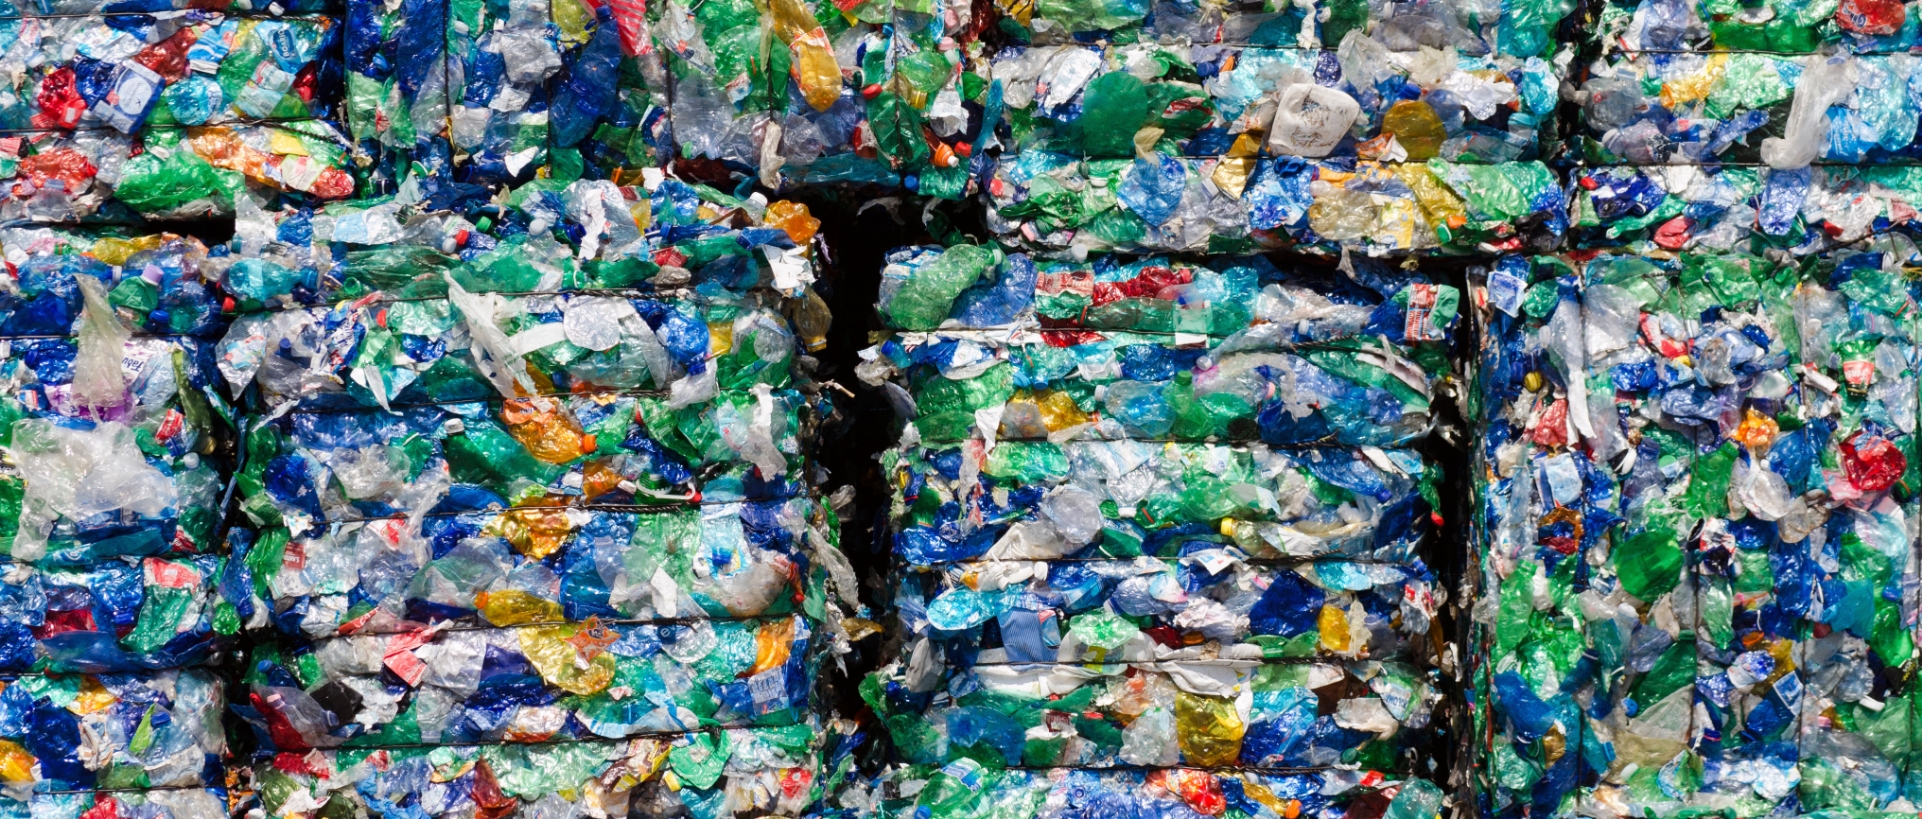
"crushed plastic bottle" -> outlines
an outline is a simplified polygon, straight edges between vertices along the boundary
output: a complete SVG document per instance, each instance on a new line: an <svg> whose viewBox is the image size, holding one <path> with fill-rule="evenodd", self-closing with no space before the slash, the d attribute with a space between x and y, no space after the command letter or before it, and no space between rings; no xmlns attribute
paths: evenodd
<svg viewBox="0 0 1922 819"><path fill-rule="evenodd" d="M1143 129L1159 129L1152 142L1175 156L1217 158L1211 179L1234 195L1244 191L1258 156L1320 159L1331 156L1387 161L1441 158L1455 162L1494 163L1544 158L1543 138L1553 136L1558 72L1542 58L1389 46L1384 28L1372 38L1358 31L1322 50L1299 50L1290 43L1169 47L1148 43L1097 48L1076 44L1003 49L994 56L994 77L1003 84L1010 128L1008 152L1041 150L1100 159L1132 156Z"/></svg>
<svg viewBox="0 0 1922 819"><path fill-rule="evenodd" d="M1368 36L1395 50L1412 52L1422 47L1476 55L1496 53L1521 57L1548 57L1560 40L1555 29L1576 7L1573 3L1514 0L1483 6L1457 2L1383 5L1344 0L1253 6L1219 6L1197 3L1132 0L1049 0L1031 5L997 1L999 28L1017 42L1049 43L1111 41L1119 43L1148 42L1189 42L1214 45L1333 50L1353 36Z"/></svg>
<svg viewBox="0 0 1922 819"><path fill-rule="evenodd" d="M281 202L344 199L355 192L347 141L325 120L297 120L267 124L242 124L181 128L157 128L133 137L108 128L48 135L32 141L9 138L0 144L0 220L73 224L91 218L104 221L131 221L137 217L189 218L232 214L238 202L258 195L275 207Z"/></svg>
<svg viewBox="0 0 1922 819"><path fill-rule="evenodd" d="M409 178L434 179L451 177L453 160L450 127L453 89L464 88L465 66L449 49L449 42L457 37L450 0L408 0L398 3L349 2L342 36L345 53L345 126L353 141L355 160L369 194L392 193ZM470 43L480 33L470 31L462 39Z"/></svg>
<svg viewBox="0 0 1922 819"><path fill-rule="evenodd" d="M20 675L0 689L0 778L13 788L31 784L41 790L83 791L97 788L136 792L148 788L172 789L225 784L221 764L228 754L222 720L227 704L222 680L207 670L153 671L138 675Z"/></svg>
<svg viewBox="0 0 1922 819"><path fill-rule="evenodd" d="M1908 163L1884 163L1855 166L1822 165L1786 170L1744 166L1643 168L1605 167L1573 172L1569 213L1571 246L1604 250L1618 248L1663 253L1680 250L1711 252L1749 252L1756 245L1789 249L1804 255L1828 251L1890 232L1914 236L1917 231L1916 203L1922 203L1922 179Z"/></svg>
<svg viewBox="0 0 1922 819"><path fill-rule="evenodd" d="M0 94L21 103L0 107L0 128L57 131L111 129L128 135L158 128L208 125L236 121L297 120L330 117L340 94L322 84L338 81L336 20L320 16L288 18L237 16L196 10L170 14L122 14L0 18L0 39L11 43L6 58L27 67Z"/></svg>
<svg viewBox="0 0 1922 819"><path fill-rule="evenodd" d="M33 793L19 797L0 795L0 807L26 816L45 817L141 816L156 819L219 819L229 816L228 791L221 786L203 789L177 788L170 789Z"/></svg>
<svg viewBox="0 0 1922 819"><path fill-rule="evenodd" d="M1167 220L1151 225L1140 208L1114 193L1136 160L1075 158L1071 155L1033 149L1002 158L986 188L989 226L1004 245L1047 252L1177 252L1227 254L1286 249L1330 254L1346 248L1377 254L1446 253L1557 247L1568 226L1562 189L1553 172L1539 162L1521 161L1490 165L1445 162L1313 162L1294 157L1258 157L1252 147L1231 165L1213 156L1164 156L1160 164L1183 173L1179 199L1160 204L1174 209ZM1218 178L1224 167L1230 168L1230 179Z"/></svg>
<svg viewBox="0 0 1922 819"><path fill-rule="evenodd" d="M1483 318L1478 479L1481 588L1472 612L1478 636L1476 735L1490 738L1477 767L1493 815L1734 811L1905 810L1913 692L1898 670L1914 665L1913 494L1918 363L1914 288L1887 242L1807 260L1730 254L1505 258L1474 283Z"/></svg>

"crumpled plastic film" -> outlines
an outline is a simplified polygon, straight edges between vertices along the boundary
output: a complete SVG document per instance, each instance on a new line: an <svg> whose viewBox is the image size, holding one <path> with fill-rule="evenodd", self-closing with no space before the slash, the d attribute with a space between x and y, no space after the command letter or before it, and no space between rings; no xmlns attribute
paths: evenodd
<svg viewBox="0 0 1922 819"><path fill-rule="evenodd" d="M223 784L226 738L221 721L226 708L223 680L207 670L167 670L134 675L23 675L7 678L0 690L0 777L11 789L29 785L39 791L165 788Z"/></svg>
<svg viewBox="0 0 1922 819"><path fill-rule="evenodd" d="M0 19L0 41L10 44L0 55L0 65L18 67L0 96L0 128L41 130L108 129L130 134L165 128L253 121L323 118L331 116L338 99L338 24L332 17L308 16L274 19L197 11Z"/></svg>
<svg viewBox="0 0 1922 819"><path fill-rule="evenodd" d="M505 815L617 815L633 809L649 815L690 815L710 817L799 816L826 790L816 725L800 724L785 727L730 729L669 738L647 738L544 745L506 744L325 751L282 755L255 770L258 804L266 816L282 819L357 810L388 816L458 817L498 811Z"/></svg>
<svg viewBox="0 0 1922 819"><path fill-rule="evenodd" d="M1181 156L1171 149L1147 152L1134 159L1080 159L1076 155L1036 149L1002 157L985 189L986 223L1004 245L1040 251L1237 253L1293 249L1316 254L1349 249L1376 254L1497 252L1533 248L1552 251L1568 228L1563 191L1553 172L1540 162L1520 161L1490 165L1446 162L1327 162L1288 157ZM1227 185L1216 176L1227 165Z"/></svg>
<svg viewBox="0 0 1922 819"><path fill-rule="evenodd" d="M140 217L190 218L232 214L243 200L277 206L284 203L338 200L355 192L347 141L325 120L301 120L264 124L240 124L151 129L134 137L109 129L0 137L0 219L64 223L83 221L134 222Z"/></svg>
<svg viewBox="0 0 1922 819"><path fill-rule="evenodd" d="M1739 813L1908 810L1911 784L1915 650L1916 291L1897 255L1873 247L1803 259L1739 255L1504 257L1475 286L1485 324L1479 390L1485 417L1479 449L1480 594L1473 610L1480 648L1475 668L1479 790L1489 815L1676 815L1728 809Z"/></svg>

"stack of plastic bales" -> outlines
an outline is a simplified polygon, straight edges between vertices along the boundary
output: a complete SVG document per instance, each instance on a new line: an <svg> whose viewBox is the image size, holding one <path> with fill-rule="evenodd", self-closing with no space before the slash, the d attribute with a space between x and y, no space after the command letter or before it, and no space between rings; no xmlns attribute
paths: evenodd
<svg viewBox="0 0 1922 819"><path fill-rule="evenodd" d="M340 199L355 192L346 143L332 121L339 106L339 20L324 14L190 8L120 11L107 4L63 4L9 11L0 21L0 179L0 218L48 222L129 221L139 216L192 217L232 212L238 198L265 203Z"/></svg>
<svg viewBox="0 0 1922 819"><path fill-rule="evenodd" d="M39 227L0 227L0 379L0 443L7 449L0 475L0 719L0 812L21 816L139 816L157 819L218 819L227 815L223 681L206 667L241 624L230 591L241 577L226 556L221 510L232 445L232 423L213 358L213 346L225 324L217 285L227 261L193 240L176 236L69 232Z"/></svg>
<svg viewBox="0 0 1922 819"><path fill-rule="evenodd" d="M1438 473L1411 447L1429 431L1434 384L1448 372L1445 341L1455 321L1458 291L1404 273L1390 279L1280 270L1261 257L1046 262L969 245L898 251L883 276L879 312L897 333L867 353L862 376L893 393L908 420L900 447L884 457L894 494L896 656L861 691L890 734L896 767L867 798L872 808L891 816L1186 815L1432 817L1442 803L1435 757L1437 591L1425 562Z"/></svg>
<svg viewBox="0 0 1922 819"><path fill-rule="evenodd" d="M853 575L835 550L837 523L811 487L809 444L818 401L803 358L827 319L811 289L813 219L789 202L742 201L666 178L644 188L578 180L562 189L523 188L491 219L403 212L386 202L244 218L229 279L245 312L220 346L220 367L248 408L236 503L254 528L245 533L250 625L264 637L248 659L235 707L259 734L251 781L265 815L623 815L629 804L658 815L797 816L827 787L816 671L840 640L837 595L852 595Z"/></svg>
<svg viewBox="0 0 1922 819"><path fill-rule="evenodd" d="M1577 112L1568 255L1504 256L1475 286L1481 334L1477 483L1479 592L1474 610L1478 788L1484 816L1779 815L1912 810L1914 631L1917 626L1917 338L1913 241L1892 232L1913 219L1916 104L1910 84L1914 30L1901 3L1788 4L1652 0L1598 5L1587 64L1569 85Z"/></svg>
<svg viewBox="0 0 1922 819"><path fill-rule="evenodd" d="M1747 815L1911 809L1915 702L1917 406L1916 286L1901 266L1913 260L1884 244L1809 258L1691 253L1656 258L1613 254L1503 258L1477 290L1485 323L1480 379L1486 425L1481 436L1481 592L1474 611L1484 653L1475 674L1488 708L1479 709L1484 816L1632 816L1724 812Z"/></svg>

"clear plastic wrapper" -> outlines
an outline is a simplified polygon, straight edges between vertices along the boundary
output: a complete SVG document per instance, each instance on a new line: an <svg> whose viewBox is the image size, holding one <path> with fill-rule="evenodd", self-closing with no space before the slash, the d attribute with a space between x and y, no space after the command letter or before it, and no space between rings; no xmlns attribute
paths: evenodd
<svg viewBox="0 0 1922 819"><path fill-rule="evenodd" d="M1472 612L1479 640L1475 668L1479 790L1488 816L1665 816L1729 810L1740 813L1907 810L1910 804L1916 620L1916 291L1893 254L1873 248L1793 262L1783 255L1504 257L1475 284L1483 318L1478 482L1480 591Z"/></svg>
<svg viewBox="0 0 1922 819"><path fill-rule="evenodd" d="M208 670L184 670L98 676L29 674L6 678L0 693L0 774L10 789L30 785L34 791L122 790L223 784L226 738L221 722L226 706L223 680Z"/></svg>
<svg viewBox="0 0 1922 819"><path fill-rule="evenodd" d="M0 62L16 71L0 94L0 127L10 131L113 130L127 135L174 127L331 117L339 98L338 23L330 17L261 18L197 10L161 13L9 18L0 17L0 42L8 43Z"/></svg>
<svg viewBox="0 0 1922 819"><path fill-rule="evenodd" d="M141 217L190 218L232 214L241 200L271 206L342 199L356 192L346 140L323 119L272 123L154 129L134 137L111 129L67 132L44 132L0 138L0 220L66 223L84 220L131 222Z"/></svg>
<svg viewBox="0 0 1922 819"><path fill-rule="evenodd" d="M784 727L723 730L679 736L547 744L447 745L436 747L325 751L282 755L253 766L251 777L263 815L280 819L358 811L376 817L464 817L482 813L519 816L640 815L723 817L801 816L826 790L818 725L798 724Z"/></svg>

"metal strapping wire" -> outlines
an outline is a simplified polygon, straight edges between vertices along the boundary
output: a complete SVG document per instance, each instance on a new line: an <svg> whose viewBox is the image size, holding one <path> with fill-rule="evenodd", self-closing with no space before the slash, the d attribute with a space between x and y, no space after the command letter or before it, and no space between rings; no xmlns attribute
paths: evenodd
<svg viewBox="0 0 1922 819"><path fill-rule="evenodd" d="M507 298L520 298L554 296L594 296L616 298L659 300L700 295L692 288L672 288L665 290L647 290L636 288L619 289L573 289L526 291L477 291L475 295L492 295ZM282 303L263 308L235 311L224 315L237 318L246 316L299 311L342 309L357 299L335 294L326 296L337 300L326 304L290 304ZM436 295L401 296L385 296L368 302L360 308L367 309L389 304L442 301L448 301L449 297L444 293ZM746 292L751 293L771 291L771 288L755 287Z"/></svg>
<svg viewBox="0 0 1922 819"><path fill-rule="evenodd" d="M311 415L344 414L367 412L385 412L390 408L394 410L415 409L476 404L483 405L496 405L516 401L528 401L546 399L584 398L588 399L634 397L664 398L671 394L666 390L640 389L616 389L573 392L544 392L510 398L501 396L435 400L416 402L390 402L387 408L373 405L367 406L323 407L312 408L298 407L288 410L288 414Z"/></svg>
<svg viewBox="0 0 1922 819"><path fill-rule="evenodd" d="M939 560L903 567L910 569L944 566L995 563L1029 564L1034 563L1128 563L1142 559L1167 561L1200 560L1196 555L1141 555L1133 557L1112 557L1106 556L1039 558L974 558ZM1413 561L1376 558L1344 557L1339 554L1254 558L1249 557L1235 558L1235 562L1251 565L1287 566L1314 563L1347 563L1371 565L1412 565Z"/></svg>
<svg viewBox="0 0 1922 819"><path fill-rule="evenodd" d="M558 746L623 744L638 740L657 739L674 739L684 737L733 731L769 730L789 726L759 726L748 724L729 724L674 731L661 731L645 732L619 738L591 737L570 737L523 741L501 740L394 743L352 745L348 744L316 749L325 752L368 752L402 750L424 750L521 747L533 748Z"/></svg>
<svg viewBox="0 0 1922 819"><path fill-rule="evenodd" d="M223 795L228 789L223 785L159 785L157 786L77 789L35 790L30 792L29 800L35 796L76 795L94 794L145 793L157 791L206 791Z"/></svg>
<svg viewBox="0 0 1922 819"><path fill-rule="evenodd" d="M81 134L109 133L120 134L131 138L140 133L158 131L209 129L239 127L259 127L295 130L293 126L310 123L333 124L327 118L309 116L281 118L230 118L194 125L175 123L162 123L142 124L136 133L128 134L108 125L91 125L69 129L49 128L0 128L0 136L18 136L29 137L37 135L59 136Z"/></svg>
<svg viewBox="0 0 1922 819"><path fill-rule="evenodd" d="M1314 774L1335 771L1362 773L1361 769L1338 766L1259 766L1237 765L1210 766L1196 765L1174 765L1164 766L1124 764L1092 766L1064 765L1037 766L1023 765L1004 766L1009 770L1047 771L1052 770L1082 770L1100 772L1112 771L1118 772L1197 771L1214 774L1249 773L1259 775L1282 776ZM1416 775L1411 772L1400 770L1385 770L1369 769L1369 773L1379 773L1389 777L1404 777Z"/></svg>
<svg viewBox="0 0 1922 819"><path fill-rule="evenodd" d="M801 499L803 495L716 501L704 500L692 502L649 504L598 504L594 503L560 506L526 506L489 508L459 511L430 511L419 514L424 518L447 518L471 515L500 515L529 512L565 512L571 510L639 515L672 513L710 507L716 507L741 504L778 503ZM413 517L411 513L397 512L391 515L332 519L316 519L311 522L317 525L354 524L384 522Z"/></svg>
<svg viewBox="0 0 1922 819"><path fill-rule="evenodd" d="M317 13L277 14L252 10L240 11L230 11L215 9L188 8L184 9L166 9L142 12L128 11L65 12L61 13L0 13L0 20L62 19L121 17L152 17L158 19L173 19L195 13L201 16L219 15L226 19L247 20L340 20L339 16Z"/></svg>
<svg viewBox="0 0 1922 819"><path fill-rule="evenodd" d="M221 338L213 336L188 333L159 333L135 331L130 334L133 339L185 339L206 342L218 342ZM75 334L12 334L10 335L0 335L0 341L29 340L56 340L69 339L76 340L80 337Z"/></svg>
<svg viewBox="0 0 1922 819"><path fill-rule="evenodd" d="M437 634L446 633L500 631L587 625L587 620L551 620L505 625L496 625L484 623L464 623L438 627L423 625L419 628L400 631L358 631L308 637L302 634L302 639L315 643L340 639L364 637L386 637L412 635L431 630ZM690 626L705 623L727 623L775 621L798 617L813 623L821 622L802 612L777 614L650 618L599 618L597 624L605 626Z"/></svg>
<svg viewBox="0 0 1922 819"><path fill-rule="evenodd" d="M1264 657L1260 658L1226 658L1103 660L997 661L954 663L953 670L995 667L1067 667L1173 665L1234 666L1268 666L1335 665L1368 661L1342 658L1306 657Z"/></svg>
<svg viewBox="0 0 1922 819"><path fill-rule="evenodd" d="M1151 438L1137 437L1103 438L1078 436L1062 441L1055 441L1046 437L996 437L997 443L1052 443L1061 444L1078 443L1131 442L1149 444L1191 444L1195 445L1216 444L1238 445L1255 444L1278 450L1352 449L1353 445L1342 443L1333 435L1307 442L1272 443L1263 441L1258 438L1218 438L1203 440L1160 437ZM977 438L957 439L939 439L929 438L922 441L923 445L958 446L982 439ZM1390 444L1382 446L1400 446Z"/></svg>

